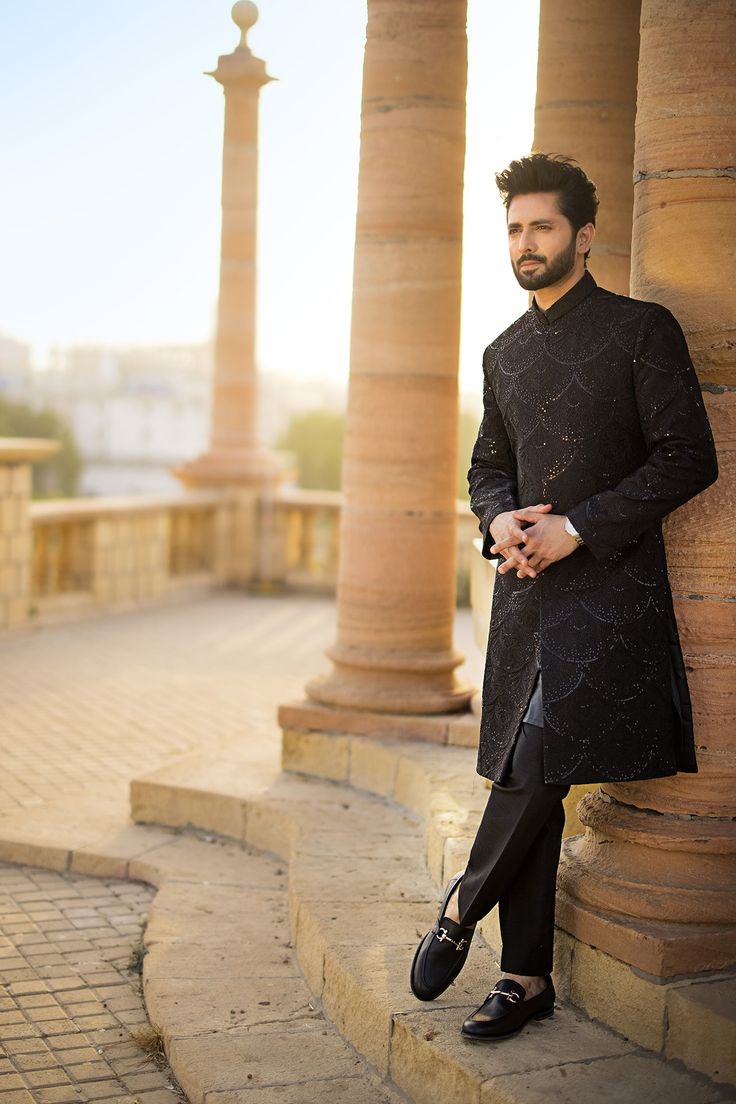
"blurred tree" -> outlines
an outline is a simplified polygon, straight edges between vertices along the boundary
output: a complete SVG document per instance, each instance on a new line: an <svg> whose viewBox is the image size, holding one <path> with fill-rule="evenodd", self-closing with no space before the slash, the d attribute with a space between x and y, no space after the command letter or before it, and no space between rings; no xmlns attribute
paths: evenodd
<svg viewBox="0 0 736 1104"><path fill-rule="evenodd" d="M48 408L36 409L26 404L10 401L0 396L0 437L43 437L60 441L61 449L46 460L33 465L33 498L74 496L77 492L78 483L82 462L72 431L63 417Z"/></svg>
<svg viewBox="0 0 736 1104"><path fill-rule="evenodd" d="M277 448L293 452L299 476L298 485L305 489L339 490L341 486L342 447L345 419L342 413L320 411L310 411L294 416L287 429L277 441ZM476 439L480 423L480 415L473 411L464 410L459 413L457 484L457 497L465 501L469 499L467 476L472 449Z"/></svg>
<svg viewBox="0 0 736 1104"><path fill-rule="evenodd" d="M277 448L289 451L294 454L298 475L298 486L305 489L340 490L341 484L342 448L345 419L344 413L314 410L295 415L284 433L278 439Z"/></svg>

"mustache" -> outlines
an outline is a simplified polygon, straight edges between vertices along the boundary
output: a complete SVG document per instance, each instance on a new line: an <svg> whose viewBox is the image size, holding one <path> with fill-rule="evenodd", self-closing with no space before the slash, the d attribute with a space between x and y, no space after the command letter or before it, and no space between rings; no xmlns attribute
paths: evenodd
<svg viewBox="0 0 736 1104"><path fill-rule="evenodd" d="M526 262L532 261L536 261L540 263L546 263L546 258L538 255L531 254L529 255L525 255L517 261L517 267L519 267Z"/></svg>

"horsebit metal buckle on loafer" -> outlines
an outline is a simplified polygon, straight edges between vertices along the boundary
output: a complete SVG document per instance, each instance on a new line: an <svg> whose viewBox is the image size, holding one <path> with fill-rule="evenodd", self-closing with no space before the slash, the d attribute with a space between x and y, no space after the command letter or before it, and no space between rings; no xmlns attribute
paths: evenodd
<svg viewBox="0 0 736 1104"><path fill-rule="evenodd" d="M521 998L519 994L513 991L500 990L495 988L486 996L484 1003L485 1003L494 995L499 995L504 997L512 1003L518 1002Z"/></svg>
<svg viewBox="0 0 736 1104"><path fill-rule="evenodd" d="M441 926L435 934L436 938L440 941L450 941L455 947L457 951L463 951L468 944L468 939L462 938L458 941L454 940L449 934L447 929Z"/></svg>

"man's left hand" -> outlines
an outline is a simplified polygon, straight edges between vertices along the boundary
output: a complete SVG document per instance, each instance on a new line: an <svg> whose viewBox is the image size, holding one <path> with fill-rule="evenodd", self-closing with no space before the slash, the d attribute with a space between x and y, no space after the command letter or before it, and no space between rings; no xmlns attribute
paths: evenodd
<svg viewBox="0 0 736 1104"><path fill-rule="evenodd" d="M525 539L524 552L530 565L538 572L542 571L551 564L569 555L577 549L578 544L572 535L565 530L565 515L540 512L531 507L512 511L512 515L516 520L531 523L524 530ZM497 569L503 573L504 563Z"/></svg>

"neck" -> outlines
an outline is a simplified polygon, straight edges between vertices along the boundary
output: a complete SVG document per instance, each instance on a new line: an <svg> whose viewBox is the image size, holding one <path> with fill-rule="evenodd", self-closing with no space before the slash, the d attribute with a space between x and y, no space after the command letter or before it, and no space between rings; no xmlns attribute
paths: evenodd
<svg viewBox="0 0 736 1104"><path fill-rule="evenodd" d="M534 298L537 304L542 310L546 311L579 281L586 271L584 263L578 267L577 263L568 275L561 280L553 284L534 292Z"/></svg>

